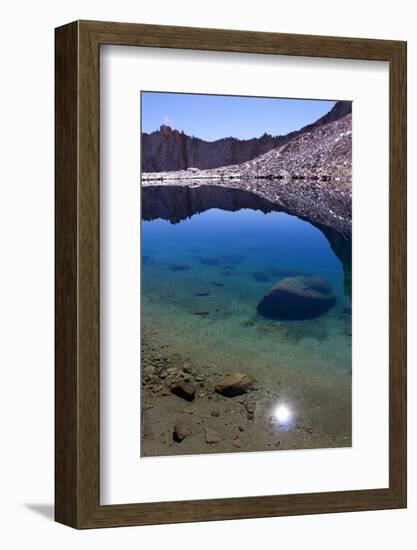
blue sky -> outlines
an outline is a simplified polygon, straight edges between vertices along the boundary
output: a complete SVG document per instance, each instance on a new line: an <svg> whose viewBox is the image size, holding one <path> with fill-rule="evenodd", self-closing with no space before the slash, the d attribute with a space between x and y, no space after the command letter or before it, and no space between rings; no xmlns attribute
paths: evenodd
<svg viewBox="0 0 417 550"><path fill-rule="evenodd" d="M266 132L272 135L283 135L313 122L326 113L333 107L335 101L242 97L150 92L142 92L142 131L149 133L158 129L162 123L178 130L182 130L187 134L209 141L231 136L241 139L247 139L260 136Z"/></svg>

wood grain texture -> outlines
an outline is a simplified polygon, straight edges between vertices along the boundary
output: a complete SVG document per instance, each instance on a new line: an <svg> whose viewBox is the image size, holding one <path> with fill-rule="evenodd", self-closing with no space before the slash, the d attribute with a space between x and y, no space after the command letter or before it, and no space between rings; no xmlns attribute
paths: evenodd
<svg viewBox="0 0 417 550"><path fill-rule="evenodd" d="M78 49L77 45L78 35L77 23L66 26L65 32L56 32L55 73L55 207L55 516L56 520L69 525L78 524L77 510L78 502L78 473L77 450L79 443L77 428L78 395L77 388L78 379L77 298L77 266L78 216L77 211L78 161L77 157L78 141L77 115L78 107Z"/></svg>
<svg viewBox="0 0 417 550"><path fill-rule="evenodd" d="M398 508L406 507L406 46L404 42L194 28L79 21L56 29L56 520L76 528L89 528L214 520ZM99 53L101 44L110 44L203 50L389 61L390 65L390 373L389 385L390 399L389 487L384 489L322 493L121 505L100 505L99 489L100 485L100 412L99 304L100 300L99 259L99 183Z"/></svg>
<svg viewBox="0 0 417 550"><path fill-rule="evenodd" d="M406 163L407 151L407 97L406 80L407 62L406 45L405 43L396 49L390 62L390 177L389 202L390 214L389 237L389 334L390 363L389 368L390 383L389 406L389 452L390 487L406 504L407 480L406 473L407 451L407 432L406 423L407 401L406 380L407 350L407 197L407 167Z"/></svg>

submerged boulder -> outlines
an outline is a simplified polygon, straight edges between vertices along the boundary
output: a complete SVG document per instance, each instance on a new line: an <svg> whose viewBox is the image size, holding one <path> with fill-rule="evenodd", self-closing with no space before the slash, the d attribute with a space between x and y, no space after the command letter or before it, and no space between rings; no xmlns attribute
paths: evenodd
<svg viewBox="0 0 417 550"><path fill-rule="evenodd" d="M224 380L215 387L215 391L220 394L227 397L232 397L240 395L247 392L250 388L254 385L255 381L251 376L245 374L239 373L233 373L225 378Z"/></svg>
<svg viewBox="0 0 417 550"><path fill-rule="evenodd" d="M257 310L259 314L267 318L277 320L301 320L315 318L327 312L336 302L336 297L327 281L320 277L297 276L284 278L273 287L268 294L264 296L257 306Z"/></svg>

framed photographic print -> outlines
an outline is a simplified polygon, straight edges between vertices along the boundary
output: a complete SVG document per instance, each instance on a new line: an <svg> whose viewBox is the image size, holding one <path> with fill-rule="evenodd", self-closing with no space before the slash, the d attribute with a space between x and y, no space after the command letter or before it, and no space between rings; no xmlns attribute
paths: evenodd
<svg viewBox="0 0 417 550"><path fill-rule="evenodd" d="M56 29L56 520L75 529L396 508L406 507L406 46L405 42L85 21L76 21Z"/></svg>

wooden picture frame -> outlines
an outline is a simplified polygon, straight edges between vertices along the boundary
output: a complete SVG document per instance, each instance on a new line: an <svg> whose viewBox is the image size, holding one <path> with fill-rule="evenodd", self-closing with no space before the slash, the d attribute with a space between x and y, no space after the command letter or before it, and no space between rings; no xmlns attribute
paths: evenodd
<svg viewBox="0 0 417 550"><path fill-rule="evenodd" d="M401 508L406 507L406 42L253 32L87 21L77 21L56 29L56 324L55 478L56 484L55 521L77 528L91 528L308 514ZM280 55L389 61L390 96L389 141L390 145L389 284L389 487L380 489L169 502L114 505L100 505L99 490L100 485L99 450L100 441L99 270L99 47L108 44Z"/></svg>

